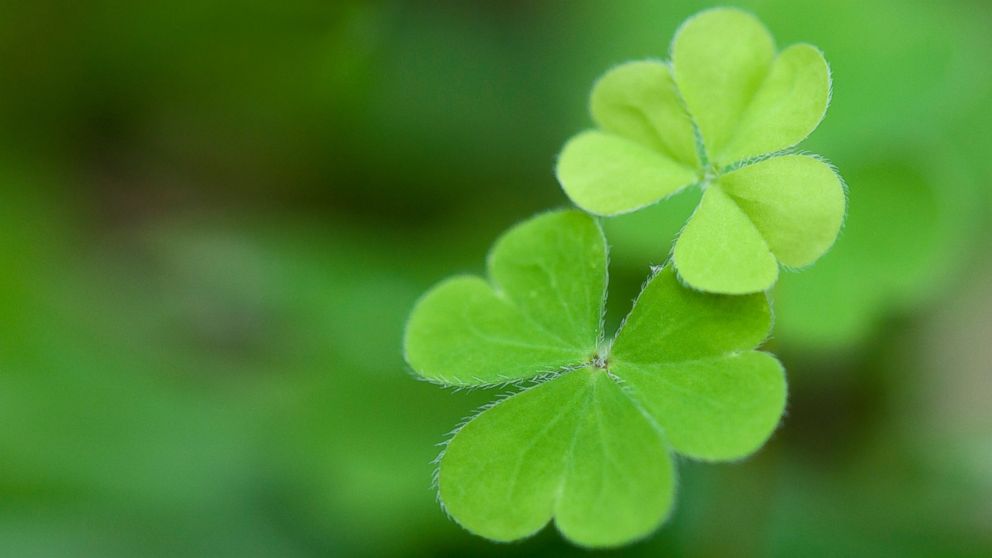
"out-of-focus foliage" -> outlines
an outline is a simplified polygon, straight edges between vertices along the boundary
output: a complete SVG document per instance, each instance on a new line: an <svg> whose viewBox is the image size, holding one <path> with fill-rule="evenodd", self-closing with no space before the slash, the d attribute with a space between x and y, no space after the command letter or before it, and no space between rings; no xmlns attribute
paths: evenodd
<svg viewBox="0 0 992 558"><path fill-rule="evenodd" d="M955 287L951 281L977 252L979 241L978 214L982 210L974 176L967 168L941 155L938 148L890 148L872 154L850 174L859 181L850 191L851 204L845 231L832 252L808 272L785 276L776 291L778 336L784 342L815 349L843 347L868 338L883 322L887 312L904 312L941 296L945 289ZM950 188L955 190L950 196L945 193Z"/></svg>
<svg viewBox="0 0 992 558"><path fill-rule="evenodd" d="M708 4L696 1L380 2L58 2L5 2L0 31L0 422L0 554L18 556L567 555L570 551L551 530L513 547L476 541L443 516L431 487L433 445L494 392L451 393L412 379L401 359L402 323L419 293L451 272L479 273L491 238L536 210L567 203L553 179L554 156L565 138L589 126L585 105L595 76L616 63L664 54L668 29ZM667 528L624 553L633 556L819 555L982 556L992 553L989 387L989 193L992 182L990 9L980 0L753 1L731 3L755 11L784 46L804 40L823 48L836 80L829 118L805 145L838 165L849 187L850 219L833 252L805 274L783 277L775 342L790 372L789 413L764 452L734 467L680 465L682 497ZM610 321L625 315L651 264L663 263L672 238L696 202L680 195L665 202L676 217L606 227L612 250Z"/></svg>

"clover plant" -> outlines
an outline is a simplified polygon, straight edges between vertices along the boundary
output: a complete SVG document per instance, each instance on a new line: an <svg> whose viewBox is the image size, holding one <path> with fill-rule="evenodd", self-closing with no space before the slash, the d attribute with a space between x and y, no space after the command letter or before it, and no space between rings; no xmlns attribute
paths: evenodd
<svg viewBox="0 0 992 558"><path fill-rule="evenodd" d="M776 280L779 263L792 266L808 264L830 247L844 218L844 188L834 171L817 157L778 153L803 139L821 120L829 94L829 76L821 54L810 46L791 47L775 57L770 37L756 18L735 9L702 12L684 25L673 44L674 73L662 62L634 62L610 71L593 89L592 112L601 129L580 134L566 145L557 169L562 186L581 209L546 212L512 228L495 243L487 262L488 277L458 276L439 283L418 301L408 321L404 341L405 359L419 376L444 386L475 387L533 384L486 408L456 431L438 461L438 492L446 512L467 530L496 541L512 541L535 533L552 520L567 539L587 547L615 547L648 535L668 517L673 506L676 477L673 455L708 461L740 460L760 448L774 431L784 411L787 381L777 358L757 349L771 332L772 314L766 291ZM704 190L698 208L678 239L671 262L653 269L617 333L608 338L603 319L607 292L608 245L597 215L616 215L653 203L693 183Z"/></svg>
<svg viewBox="0 0 992 558"><path fill-rule="evenodd" d="M599 129L579 133L565 145L557 165L557 176L565 192L580 207L596 215L613 216L647 207L693 184L706 191L675 244L672 258L681 278L694 288L712 292L738 294L766 290L776 282L779 264L798 268L812 263L830 247L838 233L844 216L845 198L842 182L832 168L818 157L784 152L808 136L823 119L830 97L830 72L821 52L807 44L794 45L776 54L772 37L756 18L737 9L714 9L691 18L680 28L671 46L671 64L658 61L629 62L606 73L593 88L589 109Z"/></svg>

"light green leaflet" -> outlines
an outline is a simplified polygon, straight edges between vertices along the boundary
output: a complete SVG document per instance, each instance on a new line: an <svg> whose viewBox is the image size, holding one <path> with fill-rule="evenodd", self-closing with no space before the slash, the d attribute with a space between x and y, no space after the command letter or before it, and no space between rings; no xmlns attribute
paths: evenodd
<svg viewBox="0 0 992 558"><path fill-rule="evenodd" d="M664 521L672 508L675 482L672 452L702 460L734 460L756 451L772 433L783 412L786 394L784 371L774 356L754 350L767 336L772 322L766 295L729 296L706 294L682 286L669 266L658 271L649 279L612 344L603 343L602 317L607 276L607 248L597 221L579 210L545 213L513 228L497 242L489 258L489 280L464 276L440 283L420 300L409 319L405 340L406 360L425 379L454 386L481 386L533 378L539 383L486 409L460 429L447 446L439 465L439 494L448 513L469 531L502 542L530 536L553 519L564 536L578 544L591 547L617 546L648 535Z"/></svg>
<svg viewBox="0 0 992 558"><path fill-rule="evenodd" d="M793 45L776 54L772 36L754 16L740 10L723 8L703 12L686 21L671 44L671 63L644 61L627 63L610 70L594 86L589 107L597 129L583 132L566 142L555 170L561 186L578 207L597 215L616 216L649 206L695 184L704 190L702 200L675 243L673 258L682 280L696 289L723 294L743 294L766 290L777 281L779 266L802 267L811 264L831 246L842 224L846 204L843 183L831 167L815 156L778 154L795 146L816 128L825 114L830 94L830 71L820 51L808 44Z"/></svg>

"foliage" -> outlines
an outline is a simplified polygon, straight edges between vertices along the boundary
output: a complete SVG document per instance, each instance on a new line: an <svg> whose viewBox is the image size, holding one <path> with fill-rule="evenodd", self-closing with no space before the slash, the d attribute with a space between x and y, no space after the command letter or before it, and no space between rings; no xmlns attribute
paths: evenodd
<svg viewBox="0 0 992 558"><path fill-rule="evenodd" d="M677 33L671 47L672 64L650 61L627 63L611 70L596 83L589 108L599 129L581 133L566 144L557 165L557 176L567 194L580 207L598 215L615 216L649 206L694 184L705 190L701 202L675 243L673 261L682 279L695 288L716 293L740 294L765 290L776 282L779 264L800 268L813 262L830 247L841 227L845 203L842 182L831 167L815 156L780 153L795 146L817 127L825 113L830 93L830 72L820 50L805 44L793 45L776 55L772 37L755 17L735 9L714 9L690 18Z"/></svg>
<svg viewBox="0 0 992 558"><path fill-rule="evenodd" d="M752 350L768 336L772 317L765 295L728 296L703 294L682 286L669 266L653 273L613 342L602 343L607 254L605 239L595 219L574 210L543 214L510 230L496 244L489 257L489 280L461 276L441 283L420 299L410 318L404 344L408 361L422 377L450 386L482 386L535 378L539 384L494 405L459 429L440 460L439 491L448 512L468 530L495 540L513 540L533 534L553 517L561 533L576 543L594 547L619 545L649 534L668 514L673 501L674 481L670 450L695 459L722 460L743 458L761 446L775 428L785 406L784 370L773 356Z"/></svg>
<svg viewBox="0 0 992 558"><path fill-rule="evenodd" d="M93 557L588 556L551 527L519 544L494 544L459 527L436 503L430 477L444 431L507 388L440 389L403 372L402 324L422 292L450 273L482 273L481 256L508 224L568 200L549 170L565 138L587 127L588 88L600 72L625 61L665 56L665 43L684 18L708 4L697 0L560 0L548 2L202 1L8 3L0 29L5 86L0 93L1 230L0 411L2 418L0 555ZM828 155L847 181L849 210L839 241L809 270L782 273L773 292L775 331L767 346L789 370L789 413L767 445L744 461L718 465L677 457L677 507L660 532L611 556L992 556L988 503L992 501L989 353L990 319L989 216L992 72L992 13L983 2L737 0L728 4L754 11L784 46L807 40L825 53L835 78L828 119L800 148ZM649 263L662 265L704 191L691 187L639 211L601 220L611 250L606 332L615 332L644 282Z"/></svg>
<svg viewBox="0 0 992 558"><path fill-rule="evenodd" d="M630 62L607 73L592 90L591 111L600 129L581 133L566 144L556 170L561 185L579 207L593 214L615 215L642 208L697 182L703 192L699 205L676 241L672 265L655 269L612 342L604 342L608 249L599 222L578 211L543 214L510 230L497 241L488 258L488 280L463 275L439 283L417 303L408 322L404 341L406 361L425 379L449 386L489 386L535 379L537 385L493 405L459 429L440 458L437 487L446 510L468 530L499 542L531 536L552 519L567 539L588 547L617 546L647 535L667 518L674 499L674 473L669 452L706 460L738 459L755 451L771 435L785 407L785 371L774 357L754 350L771 331L771 311L763 291L776 282L779 265L808 265L829 248L841 226L845 203L842 182L829 165L812 156L779 153L797 144L820 123L828 102L831 77L821 53L809 45L792 46L776 56L772 39L756 17L734 9L717 9L698 14L683 25L672 44L673 67L657 62ZM674 267L689 287L678 282Z"/></svg>

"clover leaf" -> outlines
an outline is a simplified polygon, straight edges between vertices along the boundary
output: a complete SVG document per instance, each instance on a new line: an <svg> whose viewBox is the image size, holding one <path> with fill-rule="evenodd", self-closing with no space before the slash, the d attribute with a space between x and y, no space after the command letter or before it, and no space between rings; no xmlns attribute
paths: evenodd
<svg viewBox="0 0 992 558"><path fill-rule="evenodd" d="M418 304L408 323L405 342L407 362L424 377L446 385L494 385L556 371L589 360L598 347L606 283L606 243L598 224L578 212L551 213L518 226L502 237L489 254L488 269L492 282L473 276L460 276L444 281L428 292Z"/></svg>
<svg viewBox="0 0 992 558"><path fill-rule="evenodd" d="M489 280L463 276L440 283L418 302L408 322L404 346L409 365L425 379L454 386L489 385L530 378L538 383L481 412L456 432L439 461L438 492L447 512L468 531L501 542L530 536L553 519L565 538L589 548L615 546L646 536L663 522L672 508L675 480L672 452L702 460L737 460L757 450L773 432L783 412L786 390L783 368L772 355L754 350L768 336L772 315L764 293L736 296L706 294L682 286L670 266L659 269L649 279L612 343L605 343L602 320L607 272L607 249L598 223L586 214L574 210L546 213L511 229L496 244L489 258Z"/></svg>
<svg viewBox="0 0 992 558"><path fill-rule="evenodd" d="M816 156L781 153L797 145L820 124L830 99L830 71L820 51L807 44L792 45L776 55L772 37L756 17L740 10L723 8L705 11L689 19L677 33L671 47L672 62L642 61L623 64L607 72L594 86L589 108L598 129L582 132L565 143L555 173L564 190L577 206L596 215L615 216L644 208L695 184L704 191L701 201L674 245L673 260L683 281L697 289L716 293L743 294L766 290L776 282L780 266L801 267L811 264L831 246L842 224L846 205L843 183L832 168Z"/></svg>

